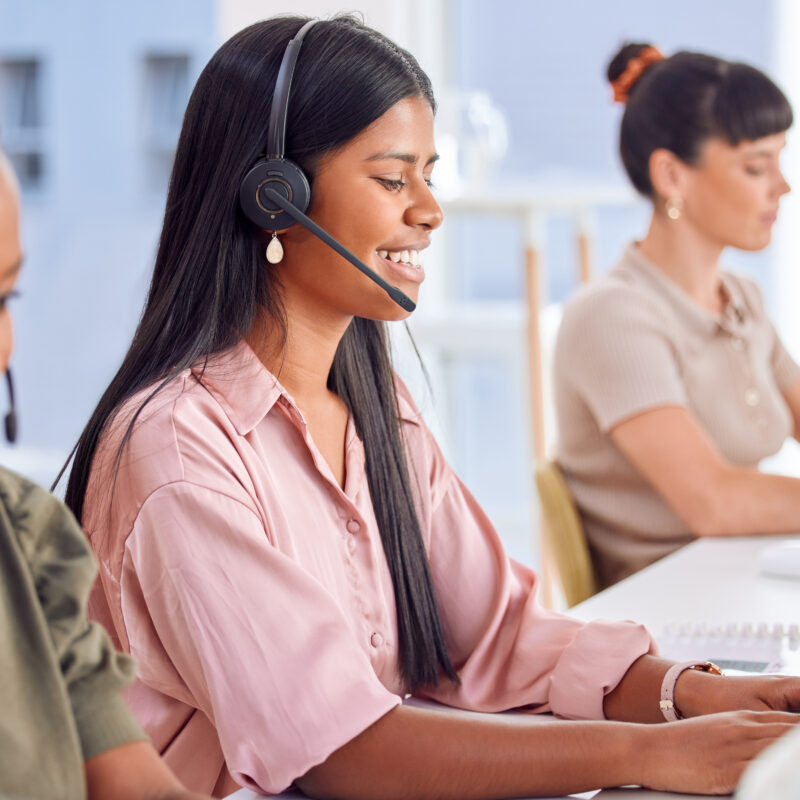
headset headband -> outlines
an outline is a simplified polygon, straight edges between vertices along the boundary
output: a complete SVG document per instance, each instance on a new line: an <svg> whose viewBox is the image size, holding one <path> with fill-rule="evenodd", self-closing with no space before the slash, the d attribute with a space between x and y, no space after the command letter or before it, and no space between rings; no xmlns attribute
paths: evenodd
<svg viewBox="0 0 800 800"><path fill-rule="evenodd" d="M313 19L306 22L289 42L287 46L280 66L273 97L268 131L267 150L267 158L274 159L280 159L284 158L288 102L293 75L303 38L306 34L319 20Z"/></svg>

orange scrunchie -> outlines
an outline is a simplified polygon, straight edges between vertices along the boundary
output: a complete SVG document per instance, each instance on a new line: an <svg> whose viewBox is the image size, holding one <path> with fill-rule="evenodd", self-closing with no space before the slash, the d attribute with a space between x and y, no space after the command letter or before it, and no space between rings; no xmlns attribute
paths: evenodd
<svg viewBox="0 0 800 800"><path fill-rule="evenodd" d="M638 55L628 61L625 69L619 77L611 83L613 90L613 101L625 104L628 98L629 91L647 67L656 62L664 59L663 55L656 47L648 46L640 51Z"/></svg>

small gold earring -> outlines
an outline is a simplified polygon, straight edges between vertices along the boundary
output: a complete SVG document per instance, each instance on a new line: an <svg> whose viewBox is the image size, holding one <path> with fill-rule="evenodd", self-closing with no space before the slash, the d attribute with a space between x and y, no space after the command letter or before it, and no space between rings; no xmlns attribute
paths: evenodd
<svg viewBox="0 0 800 800"><path fill-rule="evenodd" d="M675 196L668 199L665 204L666 215L672 220L676 220L680 218L682 211L682 201L680 197Z"/></svg>
<svg viewBox="0 0 800 800"><path fill-rule="evenodd" d="M266 250L266 259L271 264L277 264L283 259L284 253L282 245L277 236L276 232L272 232L272 238Z"/></svg>

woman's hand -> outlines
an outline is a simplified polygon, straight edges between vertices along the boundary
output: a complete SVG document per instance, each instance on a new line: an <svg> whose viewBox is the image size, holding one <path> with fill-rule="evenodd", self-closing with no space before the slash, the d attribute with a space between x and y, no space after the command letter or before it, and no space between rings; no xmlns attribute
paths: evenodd
<svg viewBox="0 0 800 800"><path fill-rule="evenodd" d="M647 741L647 746L643 749L642 784L651 789L704 794L728 794L734 790L744 769L762 751L800 722L800 715L771 711L736 711L709 715L656 726L642 726L641 734Z"/></svg>
<svg viewBox="0 0 800 800"><path fill-rule="evenodd" d="M85 761L88 800L164 800L211 800L211 798L185 789L161 759L150 743L145 741L136 741L110 749Z"/></svg>
<svg viewBox="0 0 800 800"><path fill-rule="evenodd" d="M686 670L679 677L675 687L675 703L682 716L689 717L725 711L744 710L764 711L768 710L800 712L800 677L773 675L743 676L715 676L693 670Z"/></svg>

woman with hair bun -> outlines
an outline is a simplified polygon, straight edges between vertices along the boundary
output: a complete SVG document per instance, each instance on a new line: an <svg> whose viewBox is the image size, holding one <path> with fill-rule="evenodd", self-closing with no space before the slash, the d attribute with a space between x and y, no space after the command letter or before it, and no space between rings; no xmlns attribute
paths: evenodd
<svg viewBox="0 0 800 800"><path fill-rule="evenodd" d="M101 566L93 610L139 663L139 678L128 699L165 760L191 787L223 796L240 784L273 794L294 783L310 796L346 798L491 798L547 795L629 783L709 793L731 791L746 762L799 721L800 678L726 678L661 659L646 629L631 622L581 622L540 608L535 573L508 559L491 524L445 460L389 361L384 322L407 318L425 275L420 256L443 219L432 190L434 101L430 83L411 54L351 17L319 21L287 16L256 23L223 44L200 75L187 109L176 155L150 293L130 350L79 440L66 500L82 520ZM288 172L269 144L284 58L297 55L288 104L284 155L308 176L312 199L303 225L271 223L277 191L266 194L273 174ZM569 718L542 724L523 716L448 713L402 703L409 693L463 709L486 712L517 708ZM369 272L356 270L313 226L329 231ZM679 714L690 718L681 724L643 725ZM392 295L373 283L376 276L393 285Z"/></svg>
<svg viewBox="0 0 800 800"><path fill-rule="evenodd" d="M566 306L556 345L554 387L558 418L558 460L580 511L601 586L607 586L700 536L771 534L800 531L800 479L759 472L758 463L800 432L800 369L783 346L765 310L761 294L753 281L721 269L720 258L727 247L757 252L769 244L781 197L790 190L778 162L794 115L785 95L765 74L750 66L695 52L679 52L666 59L650 44L626 44L607 68L615 99L625 104L620 135L621 158L634 188L654 204L646 237L629 245L619 263L606 275L580 291Z"/></svg>

